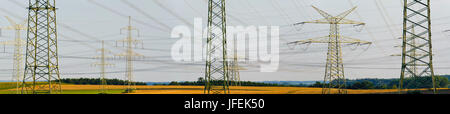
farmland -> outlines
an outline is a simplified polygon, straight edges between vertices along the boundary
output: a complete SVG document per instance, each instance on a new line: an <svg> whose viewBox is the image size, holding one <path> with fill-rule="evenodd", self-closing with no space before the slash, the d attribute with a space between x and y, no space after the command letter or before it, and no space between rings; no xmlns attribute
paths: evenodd
<svg viewBox="0 0 450 114"><path fill-rule="evenodd" d="M242 86L237 87L230 87L231 94L321 94L321 88L301 87L258 87ZM203 94L203 86L147 86L143 85L141 86L136 86L136 90L133 94ZM63 84L62 86L63 94L99 94L100 85L81 85ZM350 89L348 91L349 94L375 94L396 93L398 89L360 89L356 90ZM0 94L14 94L16 90L13 83L0 83ZM122 94L124 86L116 85L106 85L109 94ZM425 88L421 90L426 90Z"/></svg>

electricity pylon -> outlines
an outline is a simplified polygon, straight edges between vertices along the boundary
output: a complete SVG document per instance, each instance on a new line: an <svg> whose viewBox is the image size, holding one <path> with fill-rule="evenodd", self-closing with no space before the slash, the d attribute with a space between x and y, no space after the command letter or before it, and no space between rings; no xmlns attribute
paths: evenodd
<svg viewBox="0 0 450 114"><path fill-rule="evenodd" d="M143 47L143 43L141 40L137 40L132 37L132 32L136 30L139 37L139 30L131 25L131 17L129 17L129 22L127 27L121 28L121 34L123 29L127 31L127 38L119 41L117 42L122 42L124 47L126 47L126 51L127 52L116 55L116 56L120 56L125 57L126 61L126 85L125 83L126 88L125 92L128 93L130 93L136 90L136 83L134 82L133 69L133 62L136 56L137 57L142 57L144 56L140 54L133 51L133 48L138 46L136 45L140 43Z"/></svg>
<svg viewBox="0 0 450 114"><path fill-rule="evenodd" d="M301 44L320 43L324 43L328 44L328 51L327 55L325 73L323 85L322 90L322 94L331 94L332 87L338 89L337 94L347 94L346 87L346 81L344 73L344 68L342 56L342 51L341 44L346 43L344 44L357 45L366 45L371 44L371 42L363 41L356 39L340 35L339 30L339 25L344 24L365 25L365 23L346 19L344 18L356 9L356 7L353 8L336 16L333 16L313 6L313 8L321 14L325 18L321 19L312 21L308 21L294 24L294 25L298 25L307 23L326 24L330 24L330 31L329 36L327 36L311 39L298 41L289 43L290 44Z"/></svg>
<svg viewBox="0 0 450 114"><path fill-rule="evenodd" d="M434 72L432 60L433 60L432 55L433 56L432 50L431 31L430 6L430 0L404 0L403 19L403 33L402 40L403 38L402 49L402 66L399 85L399 92L401 92L403 88L403 83L405 76L410 76L414 78L418 77L431 76L432 80L433 92L435 93L437 92L436 88ZM418 53L423 53L420 55L416 55ZM410 56L414 55L416 56Z"/></svg>
<svg viewBox="0 0 450 114"><path fill-rule="evenodd" d="M14 59L13 68L13 73L12 78L15 79L16 83L16 94L20 94L20 92L19 87L22 79L20 78L22 77L24 72L23 68L23 51L24 45L27 43L21 37L21 32L22 30L26 30L28 29L24 26L24 22L23 24L18 24L13 20L6 16L4 17L9 21L11 25L9 26L4 27L4 29L10 30L14 30L15 32L15 39L12 41L0 42L1 44L8 45L13 45L14 47L14 54L13 61Z"/></svg>
<svg viewBox="0 0 450 114"><path fill-rule="evenodd" d="M22 94L37 94L41 93L46 94L56 94L61 93L61 84L59 68L58 59L57 32L56 13L55 0L30 0L28 8L28 31L26 51L25 73L23 79L21 87L22 87Z"/></svg>
<svg viewBox="0 0 450 114"><path fill-rule="evenodd" d="M105 59L110 58L106 56L106 53L110 53L110 51L104 48L104 41L102 41L102 48L97 50L98 51L102 54L101 55L94 58L100 59L100 62L99 63L95 63L92 65L97 66L101 67L100 68L101 74L100 78L101 80L100 90L100 94L106 94L107 92L106 88L107 82L105 78L106 78L106 74L105 72L106 70L106 66L112 66L115 64L107 63Z"/></svg>
<svg viewBox="0 0 450 114"><path fill-rule="evenodd" d="M207 47L206 56L205 79L205 83L204 94L229 94L230 90L229 89L229 68L227 51L226 28L226 13L225 0L208 0L208 18Z"/></svg>
<svg viewBox="0 0 450 114"><path fill-rule="evenodd" d="M234 86L241 86L240 74L240 70L247 70L247 69L240 66L239 65L239 59L237 52L237 38L234 38L233 43L233 57L229 58L230 63L228 64L230 65L229 68L230 81L232 82L231 85Z"/></svg>

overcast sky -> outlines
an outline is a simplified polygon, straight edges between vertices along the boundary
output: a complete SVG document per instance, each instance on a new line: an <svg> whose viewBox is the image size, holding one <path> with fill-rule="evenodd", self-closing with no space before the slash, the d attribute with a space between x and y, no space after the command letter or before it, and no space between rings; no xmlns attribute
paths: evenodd
<svg viewBox="0 0 450 114"><path fill-rule="evenodd" d="M252 25L261 26L269 25L280 26L280 66L278 72L268 73L259 72L259 67L251 63L241 63L249 70L241 71L241 80L260 81L274 80L291 81L301 81L322 80L324 75L324 68L326 56L326 44L312 44L308 46L302 46L290 47L285 44L289 42L328 35L329 25L306 24L301 27L285 26L294 23L313 20L322 18L311 6L315 6L333 15L346 11L354 6L359 6L355 11L346 18L364 22L368 25L360 32L350 25L342 25L341 34L347 36L373 42L371 46L363 46L356 48L352 46L343 46L344 62L346 77L351 79L362 78L398 78L400 73L401 57L389 56L401 52L400 48L393 47L402 43L397 38L401 36L402 16L402 0L227 0L228 25L233 26L241 25L246 26ZM115 55L124 51L123 47L115 47L115 41L124 39L125 35L120 33L120 28L127 26L128 20L127 16L132 16L133 20L132 24L141 31L140 37L134 37L144 41L144 49L137 49L135 51L147 57L135 63L135 80L140 81L180 81L195 80L199 77L203 77L204 62L186 64L174 62L171 58L170 53L171 47L178 39L170 38L170 33L173 27L181 25L192 25L196 17L202 18L205 25L207 18L207 7L206 0L60 0L56 0L59 40L60 70L62 78L69 78L86 77L95 78L99 77L99 68L91 65L99 60L90 59L99 54L95 50L101 46L100 40L105 40L107 48ZM450 33L442 32L450 28L450 13L449 0L432 0L432 22L435 74L450 74L450 45ZM17 22L23 22L28 12L25 8L29 0L0 0L0 27L8 26L9 22L2 16L9 16ZM6 46L5 53L0 53L0 80L11 80L13 46ZM117 64L108 68L107 78L115 78L124 79L125 61L118 59L107 62ZM14 40L14 31L2 30L0 41ZM25 36L25 31L22 31L22 36Z"/></svg>

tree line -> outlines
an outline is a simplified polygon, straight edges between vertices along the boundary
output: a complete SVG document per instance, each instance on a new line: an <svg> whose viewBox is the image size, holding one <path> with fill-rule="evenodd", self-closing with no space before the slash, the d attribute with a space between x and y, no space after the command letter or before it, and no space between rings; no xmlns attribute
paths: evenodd
<svg viewBox="0 0 450 114"><path fill-rule="evenodd" d="M362 79L350 80L346 79L346 88L349 89L397 89L399 85L399 79ZM403 88L411 89L418 88L432 88L432 80L430 75L425 77L410 77L404 79ZM317 82L313 84L302 84L288 85L267 83L259 82L245 81L241 81L240 84L242 86L268 86L291 87L323 87L323 82ZM62 83L70 84L91 85L101 85L101 78L67 78L65 79L61 79ZM185 81L181 82L173 81L167 84L154 84L157 85L192 85L201 86L205 85L205 81L203 77L199 77L197 81ZM450 76L444 75L446 76L436 76L435 79L437 88L447 88L449 85L449 81L448 79ZM128 82L124 80L115 79L105 79L108 85L124 85ZM222 80L216 80L211 83L218 85L223 85L225 82ZM137 85L147 85L147 83L143 82L133 82ZM235 82L229 81L230 85L231 85Z"/></svg>
<svg viewBox="0 0 450 114"><path fill-rule="evenodd" d="M349 89L397 89L400 84L400 79L358 79L356 80L346 80L346 88ZM405 78L403 82L403 88L407 89L424 88L431 88L433 87L432 83L432 79L431 76L427 76L423 77L413 77ZM439 88L447 88L449 83L449 81L447 77L441 76L436 76L435 79L436 87ZM316 84L311 85L311 87L322 87L324 83L318 82L314 83Z"/></svg>
<svg viewBox="0 0 450 114"><path fill-rule="evenodd" d="M158 84L161 85L190 85L201 86L205 85L205 81L203 77L199 77L197 81L183 81L181 82L173 81L168 84ZM287 85L271 84L267 83L257 82L245 81L241 81L240 84L242 86L289 86ZM225 81L223 80L215 80L210 82L213 84L216 85L224 85ZM232 81L229 81L227 82L231 85L236 82Z"/></svg>
<svg viewBox="0 0 450 114"><path fill-rule="evenodd" d="M346 88L349 89L397 89L399 85L399 79L362 79L350 80L346 79ZM411 89L418 88L432 88L432 81L431 76L428 76L424 77L415 77L405 78L403 82L403 88ZM322 82L316 82L313 84L302 84L290 85L274 84L258 82L245 81L241 81L241 86L271 86L294 87L320 87L324 86ZM205 85L205 81L203 77L199 77L197 81L190 81L178 82L174 81L169 83L170 84L159 84L162 85L194 85L201 86ZM436 76L435 79L437 88L447 88L449 83L448 76ZM225 81L221 80L217 80L212 82L213 84L218 85L223 85ZM230 85L234 81L229 81Z"/></svg>
<svg viewBox="0 0 450 114"><path fill-rule="evenodd" d="M66 79L61 79L61 82L64 83L69 84L86 85L101 85L101 79L99 78L64 78ZM129 82L125 80L113 79L105 79L108 85L124 85L128 83ZM135 83L137 85L148 85L144 82L132 82Z"/></svg>

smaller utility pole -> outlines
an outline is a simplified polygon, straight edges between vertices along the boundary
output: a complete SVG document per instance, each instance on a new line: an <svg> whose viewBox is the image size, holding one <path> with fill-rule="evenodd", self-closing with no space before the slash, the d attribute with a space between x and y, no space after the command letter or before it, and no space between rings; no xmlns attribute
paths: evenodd
<svg viewBox="0 0 450 114"><path fill-rule="evenodd" d="M92 65L97 66L101 67L100 68L101 74L100 78L101 80L100 90L100 94L106 94L107 92L106 86L107 84L106 78L106 74L105 72L106 70L106 66L112 66L115 64L107 63L105 59L106 59L111 57L106 57L106 53L110 53L110 51L104 48L104 41L102 41L102 48L97 50L97 51L101 52L101 55L94 58L100 59L100 63L95 63Z"/></svg>
<svg viewBox="0 0 450 114"><path fill-rule="evenodd" d="M240 66L239 63L239 59L240 59L237 53L238 53L237 46L237 38L234 38L233 41L233 57L231 57L228 59L227 60L229 61L229 65L230 65L228 70L230 73L229 72L230 81L233 83L230 83L232 87L233 86L241 86L241 82L240 73L241 70L247 70L247 69Z"/></svg>
<svg viewBox="0 0 450 114"><path fill-rule="evenodd" d="M13 72L12 79L16 81L16 94L20 94L19 85L20 87L21 81L23 79L19 78L22 77L24 72L23 68L24 68L23 58L24 54L23 53L23 49L26 44L26 41L21 38L21 31L23 30L27 30L27 28L24 21L22 24L18 24L7 16L4 17L9 21L11 25L2 28L9 30L14 30L15 32L15 39L12 41L0 42L0 44L7 45L13 45L14 47L14 55L13 60L14 58L13 68Z"/></svg>
<svg viewBox="0 0 450 114"><path fill-rule="evenodd" d="M132 32L135 31L136 31L138 36L139 36L139 30L131 25L131 17L129 17L129 21L128 26L125 27L121 29L121 34L123 29L127 31L127 38L123 40L117 41L123 43L123 47L125 47L127 52L116 55L117 56L125 57L127 62L126 63L126 80L127 80L125 93L132 93L135 89L136 91L136 83L134 82L133 69L133 62L136 57L144 57L144 56L140 54L133 51L133 48L137 47L138 44L142 44L141 45L143 49L143 43L141 40L137 40L132 37Z"/></svg>

